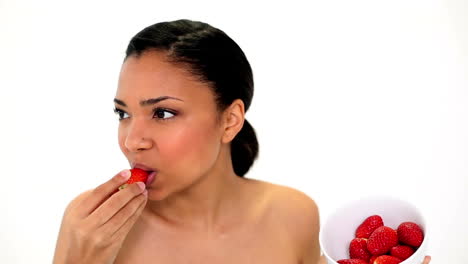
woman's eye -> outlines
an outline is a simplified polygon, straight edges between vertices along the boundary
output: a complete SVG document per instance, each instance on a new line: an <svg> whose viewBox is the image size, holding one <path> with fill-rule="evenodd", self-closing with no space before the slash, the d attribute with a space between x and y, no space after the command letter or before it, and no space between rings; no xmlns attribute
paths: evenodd
<svg viewBox="0 0 468 264"><path fill-rule="evenodd" d="M176 113L165 109L159 108L157 108L153 110L154 114L154 117L164 121L170 119L178 114ZM114 111L119 117L119 121L128 118L128 114L124 111L120 109L116 108L115 107Z"/></svg>
<svg viewBox="0 0 468 264"><path fill-rule="evenodd" d="M167 120L165 119L169 119L175 116L176 114L170 111L163 109L159 108L154 110L154 116L155 116L160 119Z"/></svg>
<svg viewBox="0 0 468 264"><path fill-rule="evenodd" d="M121 110L116 108L115 110L114 108L114 113L116 113L119 117L119 121L124 119L123 115L127 114L127 113Z"/></svg>

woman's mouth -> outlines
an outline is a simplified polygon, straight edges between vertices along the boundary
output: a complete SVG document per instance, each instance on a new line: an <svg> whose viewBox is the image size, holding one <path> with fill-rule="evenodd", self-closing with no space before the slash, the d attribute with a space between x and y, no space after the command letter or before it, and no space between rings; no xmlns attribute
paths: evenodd
<svg viewBox="0 0 468 264"><path fill-rule="evenodd" d="M157 173L158 172L152 171L148 171L151 173L148 176L147 181L146 179L145 185L148 186L153 182Z"/></svg>
<svg viewBox="0 0 468 264"><path fill-rule="evenodd" d="M148 176L146 180L145 185L148 186L154 181L155 177L157 174L157 169L144 165L146 164L139 163L135 163L131 162L132 168L138 168L143 170L147 172L148 174Z"/></svg>

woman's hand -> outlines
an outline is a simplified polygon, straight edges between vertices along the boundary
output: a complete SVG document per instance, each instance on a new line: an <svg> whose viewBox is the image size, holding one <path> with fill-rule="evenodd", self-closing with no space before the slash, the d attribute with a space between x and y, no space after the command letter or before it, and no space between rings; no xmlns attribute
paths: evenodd
<svg viewBox="0 0 468 264"><path fill-rule="evenodd" d="M143 183L139 183L131 184L126 188L115 193L119 186L123 184L127 181L131 174L129 170L125 170L106 182L96 188L81 194L70 203L64 213L55 251L53 264L62 264L85 263L89 264L100 263L113 263L121 247L126 236L140 215L147 201L147 192Z"/></svg>
<svg viewBox="0 0 468 264"><path fill-rule="evenodd" d="M431 259L431 257L429 256L425 256L424 260L423 260L422 264L429 264L429 263Z"/></svg>

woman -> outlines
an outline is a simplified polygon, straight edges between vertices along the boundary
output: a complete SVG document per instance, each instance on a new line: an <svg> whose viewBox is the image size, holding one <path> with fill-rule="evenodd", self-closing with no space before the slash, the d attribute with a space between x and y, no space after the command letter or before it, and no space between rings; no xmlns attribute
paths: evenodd
<svg viewBox="0 0 468 264"><path fill-rule="evenodd" d="M318 263L320 258L318 209L313 200L303 193L290 188L244 177L257 157L258 145L254 129L244 118L253 98L253 77L249 63L239 46L222 31L207 24L188 20L159 23L145 28L130 40L122 67L115 99L115 111L119 116L119 146L132 167L155 172L145 184L132 184L117 193L113 192L129 178L129 171L125 170L101 185L80 195L71 202L65 211L54 257L54 263L276 263Z"/></svg>

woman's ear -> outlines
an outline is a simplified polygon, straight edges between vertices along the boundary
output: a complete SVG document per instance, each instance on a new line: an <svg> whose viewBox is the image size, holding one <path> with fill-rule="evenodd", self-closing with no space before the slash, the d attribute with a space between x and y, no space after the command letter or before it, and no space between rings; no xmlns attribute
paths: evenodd
<svg viewBox="0 0 468 264"><path fill-rule="evenodd" d="M223 130L224 128L222 139L222 143L227 143L231 142L242 128L243 126L245 113L244 104L241 99L235 99L232 103L224 112L223 117Z"/></svg>

